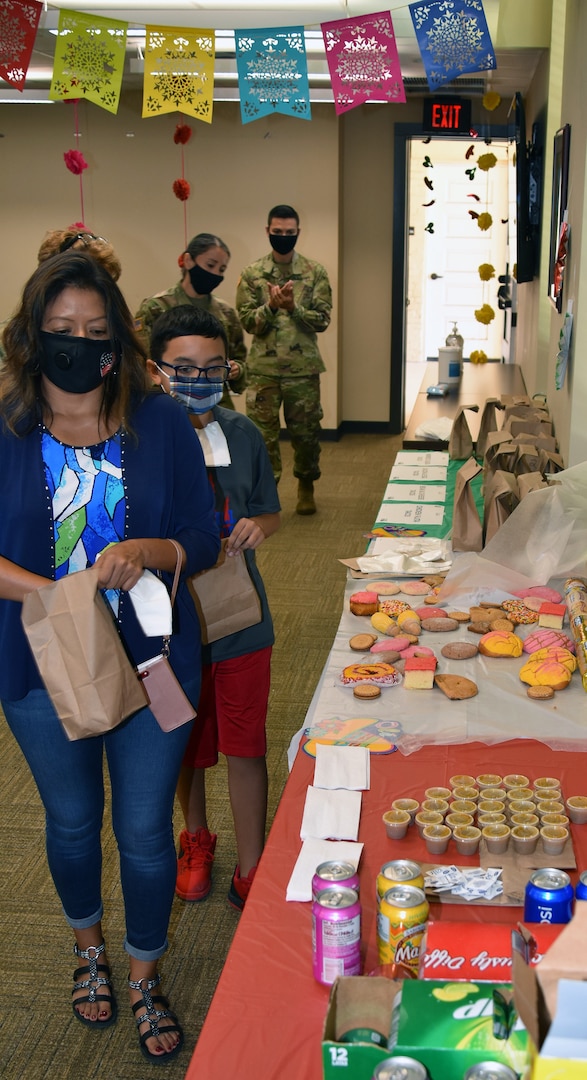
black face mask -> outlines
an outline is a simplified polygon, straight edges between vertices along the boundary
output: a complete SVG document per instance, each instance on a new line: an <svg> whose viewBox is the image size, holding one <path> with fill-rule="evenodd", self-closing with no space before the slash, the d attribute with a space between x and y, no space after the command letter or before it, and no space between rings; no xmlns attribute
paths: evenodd
<svg viewBox="0 0 587 1080"><path fill-rule="evenodd" d="M207 295L220 285L224 279L223 275L214 274L201 267L197 263L188 270L191 284L195 292L199 295Z"/></svg>
<svg viewBox="0 0 587 1080"><path fill-rule="evenodd" d="M42 347L39 360L42 373L57 387L69 393L80 394L89 392L100 386L104 377L115 367L116 359L112 350L112 343L108 340L100 340L57 334L41 331L40 335Z"/></svg>
<svg viewBox="0 0 587 1080"><path fill-rule="evenodd" d="M293 250L296 244L299 234L291 235L276 235L269 233L269 240L273 250L282 255L287 255Z"/></svg>

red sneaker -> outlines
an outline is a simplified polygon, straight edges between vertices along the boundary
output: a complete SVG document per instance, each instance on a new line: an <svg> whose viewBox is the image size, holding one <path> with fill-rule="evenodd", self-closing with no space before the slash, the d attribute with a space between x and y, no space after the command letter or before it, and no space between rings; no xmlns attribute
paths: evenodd
<svg viewBox="0 0 587 1080"><path fill-rule="evenodd" d="M257 866L252 867L247 877L240 877L240 867L237 865L234 872L228 894L228 901L237 910L242 911L249 893L257 868Z"/></svg>
<svg viewBox="0 0 587 1080"><path fill-rule="evenodd" d="M175 892L177 896L186 901L201 901L209 894L211 887L211 873L217 839L217 834L211 834L207 828L202 827L192 833L184 829L180 835L177 875Z"/></svg>

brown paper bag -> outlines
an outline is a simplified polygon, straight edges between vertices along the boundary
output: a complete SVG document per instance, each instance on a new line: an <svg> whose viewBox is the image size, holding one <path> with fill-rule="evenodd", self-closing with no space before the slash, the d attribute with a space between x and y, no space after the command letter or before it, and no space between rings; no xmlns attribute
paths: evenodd
<svg viewBox="0 0 587 1080"><path fill-rule="evenodd" d="M221 638L259 623L262 619L261 601L249 572L244 553L227 558L225 551L226 541L223 541L218 560L214 567L201 572L188 579L188 585L200 619L203 643L209 644Z"/></svg>
<svg viewBox="0 0 587 1080"><path fill-rule="evenodd" d="M456 473L451 542L453 551L481 551L483 546L482 525L475 502L470 482L481 472L481 466L477 464L475 458L471 457Z"/></svg>
<svg viewBox="0 0 587 1080"><path fill-rule="evenodd" d="M27 594L22 604L22 623L44 684L69 739L74 740L104 733L114 728L131 714L146 706L147 699L133 667L126 654L108 606L98 589L97 566L71 574Z"/></svg>
<svg viewBox="0 0 587 1080"><path fill-rule="evenodd" d="M479 405L472 405L459 407L452 426L448 447L449 458L452 460L467 459L473 455L473 443L467 419L464 410L479 412Z"/></svg>
<svg viewBox="0 0 587 1080"><path fill-rule="evenodd" d="M491 476L484 492L484 500L485 508L484 521L485 543L489 541L513 511L520 501L519 497L517 480L513 473L498 470Z"/></svg>
<svg viewBox="0 0 587 1080"><path fill-rule="evenodd" d="M532 472L518 476L518 487L520 502L528 493L549 486L540 472Z"/></svg>
<svg viewBox="0 0 587 1080"><path fill-rule="evenodd" d="M479 432L476 447L476 456L480 458L484 456L489 433L494 432L498 430L497 411L502 409L501 404L497 398L491 398L486 400L481 417Z"/></svg>

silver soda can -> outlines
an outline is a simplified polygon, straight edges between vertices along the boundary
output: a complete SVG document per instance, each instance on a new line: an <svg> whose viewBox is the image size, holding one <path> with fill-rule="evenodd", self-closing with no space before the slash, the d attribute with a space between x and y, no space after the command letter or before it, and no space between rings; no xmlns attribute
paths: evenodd
<svg viewBox="0 0 587 1080"><path fill-rule="evenodd" d="M345 886L335 886L322 891L312 903L313 974L316 980L326 985L332 985L338 976L359 975L361 970L360 949L361 909L357 892L353 889Z"/></svg>
<svg viewBox="0 0 587 1080"><path fill-rule="evenodd" d="M490 1061L478 1063L468 1069L464 1075L463 1080L518 1080L518 1074L508 1066L502 1063Z"/></svg>
<svg viewBox="0 0 587 1080"><path fill-rule="evenodd" d="M352 863L338 860L331 860L318 865L312 880L312 892L313 900L321 892L336 885L343 885L356 890L359 894L359 876Z"/></svg>
<svg viewBox="0 0 587 1080"><path fill-rule="evenodd" d="M372 1080L428 1080L429 1074L425 1066L415 1059L405 1056L398 1056L385 1059L378 1064L375 1069L372 1076Z"/></svg>

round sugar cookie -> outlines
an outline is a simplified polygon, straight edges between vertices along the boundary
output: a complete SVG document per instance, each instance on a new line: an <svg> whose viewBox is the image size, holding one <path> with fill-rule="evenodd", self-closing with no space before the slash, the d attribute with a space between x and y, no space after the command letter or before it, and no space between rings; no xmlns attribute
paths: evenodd
<svg viewBox="0 0 587 1080"><path fill-rule="evenodd" d="M491 630L510 632L514 632L514 624L511 620L504 618L498 618L491 621L490 624Z"/></svg>
<svg viewBox="0 0 587 1080"><path fill-rule="evenodd" d="M425 596L431 591L429 585L422 580L407 580L402 583L401 590L405 595L414 596Z"/></svg>
<svg viewBox="0 0 587 1080"><path fill-rule="evenodd" d="M353 636L349 641L350 648L354 651L360 651L364 652L368 651L377 640L377 636L372 634L359 634Z"/></svg>
<svg viewBox="0 0 587 1080"><path fill-rule="evenodd" d="M547 586L533 586L525 589L515 591L513 595L522 599L529 597L539 598L546 601L554 603L560 603L562 599L561 594L556 590Z"/></svg>
<svg viewBox="0 0 587 1080"><path fill-rule="evenodd" d="M424 630L435 633L442 632L449 632L458 629L459 624L446 616L442 617L422 619L422 626Z"/></svg>
<svg viewBox="0 0 587 1080"><path fill-rule="evenodd" d="M374 699L381 696L381 690L379 686L368 683L360 683L354 686L353 691L354 696L358 698L367 700Z"/></svg>
<svg viewBox="0 0 587 1080"><path fill-rule="evenodd" d="M470 621L470 612L458 611L453 611L451 610L446 612L447 617L452 619L459 623L464 623Z"/></svg>
<svg viewBox="0 0 587 1080"><path fill-rule="evenodd" d="M407 602L394 599L379 599L378 610L390 616L395 616L404 611L409 610L410 606Z"/></svg>
<svg viewBox="0 0 587 1080"><path fill-rule="evenodd" d="M442 647L441 651L441 655L448 659L463 660L471 658L477 655L479 651L477 645L471 642L461 641L457 642L452 642Z"/></svg>
<svg viewBox="0 0 587 1080"><path fill-rule="evenodd" d="M394 582L386 581L379 581L371 584L370 588L380 596L391 596L396 595L401 592L400 586Z"/></svg>

